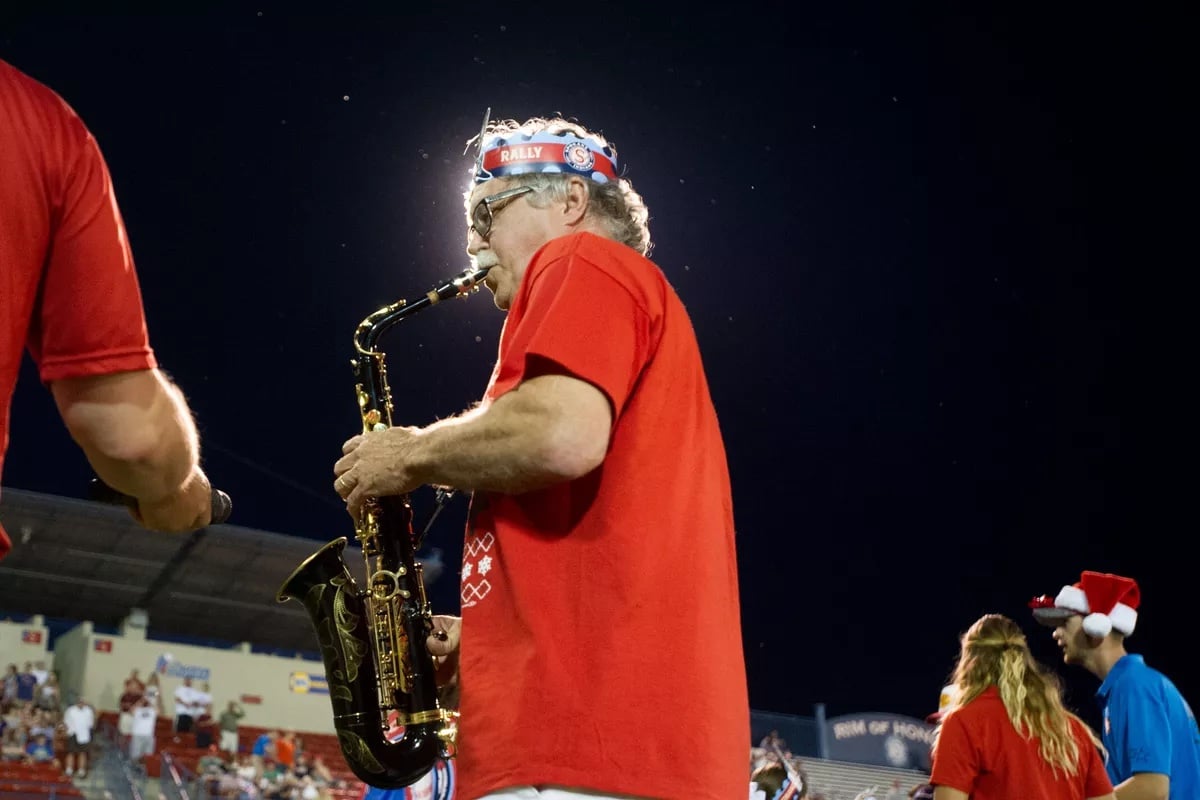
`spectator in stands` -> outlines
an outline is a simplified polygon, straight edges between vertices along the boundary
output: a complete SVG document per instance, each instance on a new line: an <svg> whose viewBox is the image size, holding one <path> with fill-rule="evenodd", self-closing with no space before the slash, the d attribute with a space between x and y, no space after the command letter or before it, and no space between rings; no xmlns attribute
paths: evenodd
<svg viewBox="0 0 1200 800"><path fill-rule="evenodd" d="M129 675L125 680L125 689L132 689L140 693L145 693L146 683L141 680L139 670L135 668L130 671Z"/></svg>
<svg viewBox="0 0 1200 800"><path fill-rule="evenodd" d="M1019 797L1055 800L1114 799L1112 786L1105 772L1100 743L1092 731L1063 705L1057 679L1034 660L1024 636L1011 618L992 613L977 620L961 638L960 656L952 678L960 693L960 700L944 718L937 730L930 781L935 787L935 800L996 800Z"/></svg>
<svg viewBox="0 0 1200 800"><path fill-rule="evenodd" d="M138 671L134 669L124 683L123 691L118 701L119 712L117 729L119 737L119 745L123 751L128 751L133 721L133 709L144 696L145 686L137 677Z"/></svg>
<svg viewBox="0 0 1200 800"><path fill-rule="evenodd" d="M141 764L143 756L152 756L156 751L156 730L158 714L149 697L142 694L131 710L131 730L128 753L130 760L136 764Z"/></svg>
<svg viewBox="0 0 1200 800"><path fill-rule="evenodd" d="M810 797L807 777L794 765L790 770L776 758L753 772L750 781L750 800L805 800Z"/></svg>
<svg viewBox="0 0 1200 800"><path fill-rule="evenodd" d="M0 470L8 437L11 398L24 351L30 352L43 382L49 385L63 422L98 476L112 488L136 499L135 518L150 529L183 532L206 526L211 519L212 489L199 464L199 438L185 397L158 369L149 341L133 259L108 170L94 136L67 103L51 89L0 60L0 259L5 275L5 291L0 293L0 448ZM0 559L11 548L10 541L0 525Z"/></svg>
<svg viewBox="0 0 1200 800"><path fill-rule="evenodd" d="M296 743L296 735L295 731L289 729L277 737L275 741L275 759L285 770L290 770L294 764L297 750Z"/></svg>
<svg viewBox="0 0 1200 800"><path fill-rule="evenodd" d="M65 771L68 776L75 774L78 764L78 776L82 778L87 776L89 751L95 722L94 709L88 704L83 696L79 696L74 704L64 712L62 725L67 734L67 740L65 760L66 767Z"/></svg>
<svg viewBox="0 0 1200 800"><path fill-rule="evenodd" d="M331 770L320 755L314 755L311 767L312 773L316 781L320 784L329 785L333 785L337 782Z"/></svg>
<svg viewBox="0 0 1200 800"><path fill-rule="evenodd" d="M268 797L272 793L278 791L279 785L285 777L286 771L274 758L264 757L259 773L258 784L263 793L264 797Z"/></svg>
<svg viewBox="0 0 1200 800"><path fill-rule="evenodd" d="M909 796L910 800L934 800L935 794L935 788L932 784L927 783L917 785L910 791Z"/></svg>
<svg viewBox="0 0 1200 800"><path fill-rule="evenodd" d="M0 762L21 762L25 756L24 746L16 743L16 739L4 739L0 744Z"/></svg>
<svg viewBox="0 0 1200 800"><path fill-rule="evenodd" d="M220 749L232 757L237 755L239 747L239 738L238 733L240 720L245 716L245 712L235 700L229 700L225 711L222 712L219 718L220 740Z"/></svg>
<svg viewBox="0 0 1200 800"><path fill-rule="evenodd" d="M774 754L776 749L780 752L784 753L788 752L788 746L786 741L782 738L777 730L771 730L760 742L759 747L767 751L771 754Z"/></svg>
<svg viewBox="0 0 1200 800"><path fill-rule="evenodd" d="M267 759L275 760L275 744L278 737L278 731L265 731L258 736L253 745L251 753L256 767L261 768Z"/></svg>
<svg viewBox="0 0 1200 800"><path fill-rule="evenodd" d="M195 747L207 748L211 745L216 745L217 729L217 722L211 715L204 713L196 718L194 730L195 734Z"/></svg>
<svg viewBox="0 0 1200 800"><path fill-rule="evenodd" d="M0 704L7 708L16 702L17 694L17 684L18 668L17 664L13 663L8 665L2 683L2 693L0 693Z"/></svg>
<svg viewBox="0 0 1200 800"><path fill-rule="evenodd" d="M56 722L47 712L40 710L35 710L30 720L28 730L30 739L40 735L44 735L52 739L56 730Z"/></svg>
<svg viewBox="0 0 1200 800"><path fill-rule="evenodd" d="M237 762L235 770L239 779L246 781L252 784L256 781L259 771L252 754L246 754Z"/></svg>
<svg viewBox="0 0 1200 800"><path fill-rule="evenodd" d="M207 748L205 754L198 759L196 767L197 777L205 788L204 796L211 798L216 798L228 796L228 784L223 780L228 773L228 766L220 753L219 747L215 744L210 744Z"/></svg>
<svg viewBox="0 0 1200 800"><path fill-rule="evenodd" d="M5 703L0 706L0 713L5 724L5 731L11 735L18 730L23 730L23 722L20 707L13 703Z"/></svg>
<svg viewBox="0 0 1200 800"><path fill-rule="evenodd" d="M39 686L46 682L51 673L46 669L44 661L39 660L34 662L32 672L36 677Z"/></svg>
<svg viewBox="0 0 1200 800"><path fill-rule="evenodd" d="M892 788L885 797L884 800L907 800L910 794L903 789L899 777L893 780Z"/></svg>
<svg viewBox="0 0 1200 800"><path fill-rule="evenodd" d="M18 761L23 759L28 738L26 728L22 725L19 713L11 706L0 718L0 759L11 761Z"/></svg>
<svg viewBox="0 0 1200 800"><path fill-rule="evenodd" d="M174 696L175 724L174 729L176 733L184 733L194 730L196 717L200 714L203 707L201 701L204 695L200 690L192 687L192 677L184 677L180 686L175 689Z"/></svg>
<svg viewBox="0 0 1200 800"><path fill-rule="evenodd" d="M56 769L60 766L58 760L55 756L52 738L44 733L38 733L26 746L25 752L26 756L25 761L29 764L52 764Z"/></svg>
<svg viewBox="0 0 1200 800"><path fill-rule="evenodd" d="M37 687L35 703L36 707L51 714L52 718L57 721L61 712L61 696L56 673L48 673L47 678Z"/></svg>
<svg viewBox="0 0 1200 800"><path fill-rule="evenodd" d="M219 747L215 743L208 746L204 755L200 757L197 763L198 770L201 774L210 773L224 772L226 768L227 764L225 760L221 755Z"/></svg>
<svg viewBox="0 0 1200 800"><path fill-rule="evenodd" d="M32 703L35 698L35 691L38 684L37 678L33 671L32 662L26 661L22 670L16 676L17 687L16 696L17 701L23 703Z"/></svg>
<svg viewBox="0 0 1200 800"><path fill-rule="evenodd" d="M144 693L154 708L157 715L161 716L165 716L165 711L162 699L162 693L157 672L150 674L146 684Z"/></svg>
<svg viewBox="0 0 1200 800"><path fill-rule="evenodd" d="M302 779L311 775L312 769L308 754L301 752L296 752L294 762L290 770L295 778Z"/></svg>
<svg viewBox="0 0 1200 800"><path fill-rule="evenodd" d="M213 697L211 691L211 683L205 682L199 693L197 704L199 707L197 716L212 716L212 711Z"/></svg>

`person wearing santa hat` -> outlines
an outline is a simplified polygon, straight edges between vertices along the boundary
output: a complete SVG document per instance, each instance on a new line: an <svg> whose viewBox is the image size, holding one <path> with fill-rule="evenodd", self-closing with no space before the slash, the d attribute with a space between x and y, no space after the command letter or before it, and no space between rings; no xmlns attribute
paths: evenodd
<svg viewBox="0 0 1200 800"><path fill-rule="evenodd" d="M1103 708L1102 740L1108 754L1106 767L1119 800L1195 800L1200 797L1200 731L1193 711L1174 684L1166 676L1146 665L1143 656L1127 653L1124 640L1135 631L1141 592L1135 580L1115 574L1084 571L1078 583L1063 587L1055 597L1041 596L1029 602L1038 623L1054 628L1053 637L1063 651L1064 662L1081 666L1102 680L1097 696Z"/></svg>

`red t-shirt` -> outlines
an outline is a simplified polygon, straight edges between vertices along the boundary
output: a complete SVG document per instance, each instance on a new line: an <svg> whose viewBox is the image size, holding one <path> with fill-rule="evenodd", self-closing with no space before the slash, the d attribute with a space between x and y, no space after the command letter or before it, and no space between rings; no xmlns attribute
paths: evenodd
<svg viewBox="0 0 1200 800"><path fill-rule="evenodd" d="M279 737L275 743L275 757L277 762L282 765L289 768L293 766L295 755L295 743L283 737Z"/></svg>
<svg viewBox="0 0 1200 800"><path fill-rule="evenodd" d="M969 794L973 800L1011 800L1016 797L1043 800L1079 800L1106 795L1113 791L1100 754L1080 722L1071 719L1072 731L1079 747L1080 757L1075 776L1066 775L1060 767L1057 777L1039 753L1040 738L1023 738L1012 725L997 689L991 686L970 703L949 713L943 721L933 755L931 783L950 787Z"/></svg>
<svg viewBox="0 0 1200 800"><path fill-rule="evenodd" d="M594 235L577 234L553 240L535 254L509 311L485 405L538 373L570 374L597 386L612 402L614 421L609 450L602 466L578 479L519 495L476 493L465 543L461 589L463 612L459 770L461 800L470 800L505 786L554 785L645 797L721 800L745 796L750 732L730 489L725 453L692 325L684 307L657 267L628 247Z"/></svg>
<svg viewBox="0 0 1200 800"><path fill-rule="evenodd" d="M44 381L153 368L155 361L149 343L134 265L107 168L96 142L80 118L55 92L0 60L0 238L0 473L8 440L10 405L24 349L28 348ZM0 559L7 550L8 541L0 527Z"/></svg>

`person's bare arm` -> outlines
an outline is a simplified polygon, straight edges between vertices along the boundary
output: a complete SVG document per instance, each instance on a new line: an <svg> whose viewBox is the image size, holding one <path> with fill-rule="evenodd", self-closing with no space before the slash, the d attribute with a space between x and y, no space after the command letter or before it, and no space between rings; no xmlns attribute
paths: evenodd
<svg viewBox="0 0 1200 800"><path fill-rule="evenodd" d="M1170 793L1170 780L1166 774L1142 772L1136 774L1114 787L1114 794L1118 800L1168 800Z"/></svg>
<svg viewBox="0 0 1200 800"><path fill-rule="evenodd" d="M968 795L960 790L947 786L940 785L935 787L934 794L934 800L968 800Z"/></svg>
<svg viewBox="0 0 1200 800"><path fill-rule="evenodd" d="M138 499L136 517L148 528L167 531L188 531L207 525L211 515L211 487L199 464L199 448L197 432L187 403L179 389L157 370L142 370L105 375L55 380L50 387L64 423L100 479L114 489Z"/></svg>
<svg viewBox="0 0 1200 800"><path fill-rule="evenodd" d="M344 457L335 464L335 489L346 499L353 514L366 496L385 496L403 493L425 484L517 494L583 476L600 465L606 455L612 427L612 408L606 395L590 383L567 375L549 374L529 379L483 408L421 428L396 428L354 437L343 446Z"/></svg>

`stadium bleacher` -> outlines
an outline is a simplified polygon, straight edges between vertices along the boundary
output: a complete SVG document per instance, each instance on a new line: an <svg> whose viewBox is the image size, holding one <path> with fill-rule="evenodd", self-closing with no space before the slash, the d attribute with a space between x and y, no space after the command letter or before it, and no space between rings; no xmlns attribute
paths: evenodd
<svg viewBox="0 0 1200 800"><path fill-rule="evenodd" d="M156 751L154 755L143 757L141 765L149 777L159 777L161 770L161 753L168 753L176 764L193 773L197 773L199 759L208 753L208 749L197 745L195 732L175 734L172 718L160 716L157 720L155 733ZM328 733L296 732L303 744L303 752L313 757L321 757L336 779L345 783L343 788L333 790L334 800L359 800L364 790L364 786L349 769L342 756L336 735ZM255 741L260 735L279 729L270 727L244 725L239 728L239 754L250 753ZM117 722L117 712L101 712L98 716L98 725L110 724L115 727Z"/></svg>
<svg viewBox="0 0 1200 800"><path fill-rule="evenodd" d="M805 758L800 760L807 775L812 793L822 795L828 800L851 800L866 790L876 787L878 800L882 800L891 790L894 781L899 780L903 792L907 794L910 789L927 781L929 776L917 770L900 769L813 758Z"/></svg>

